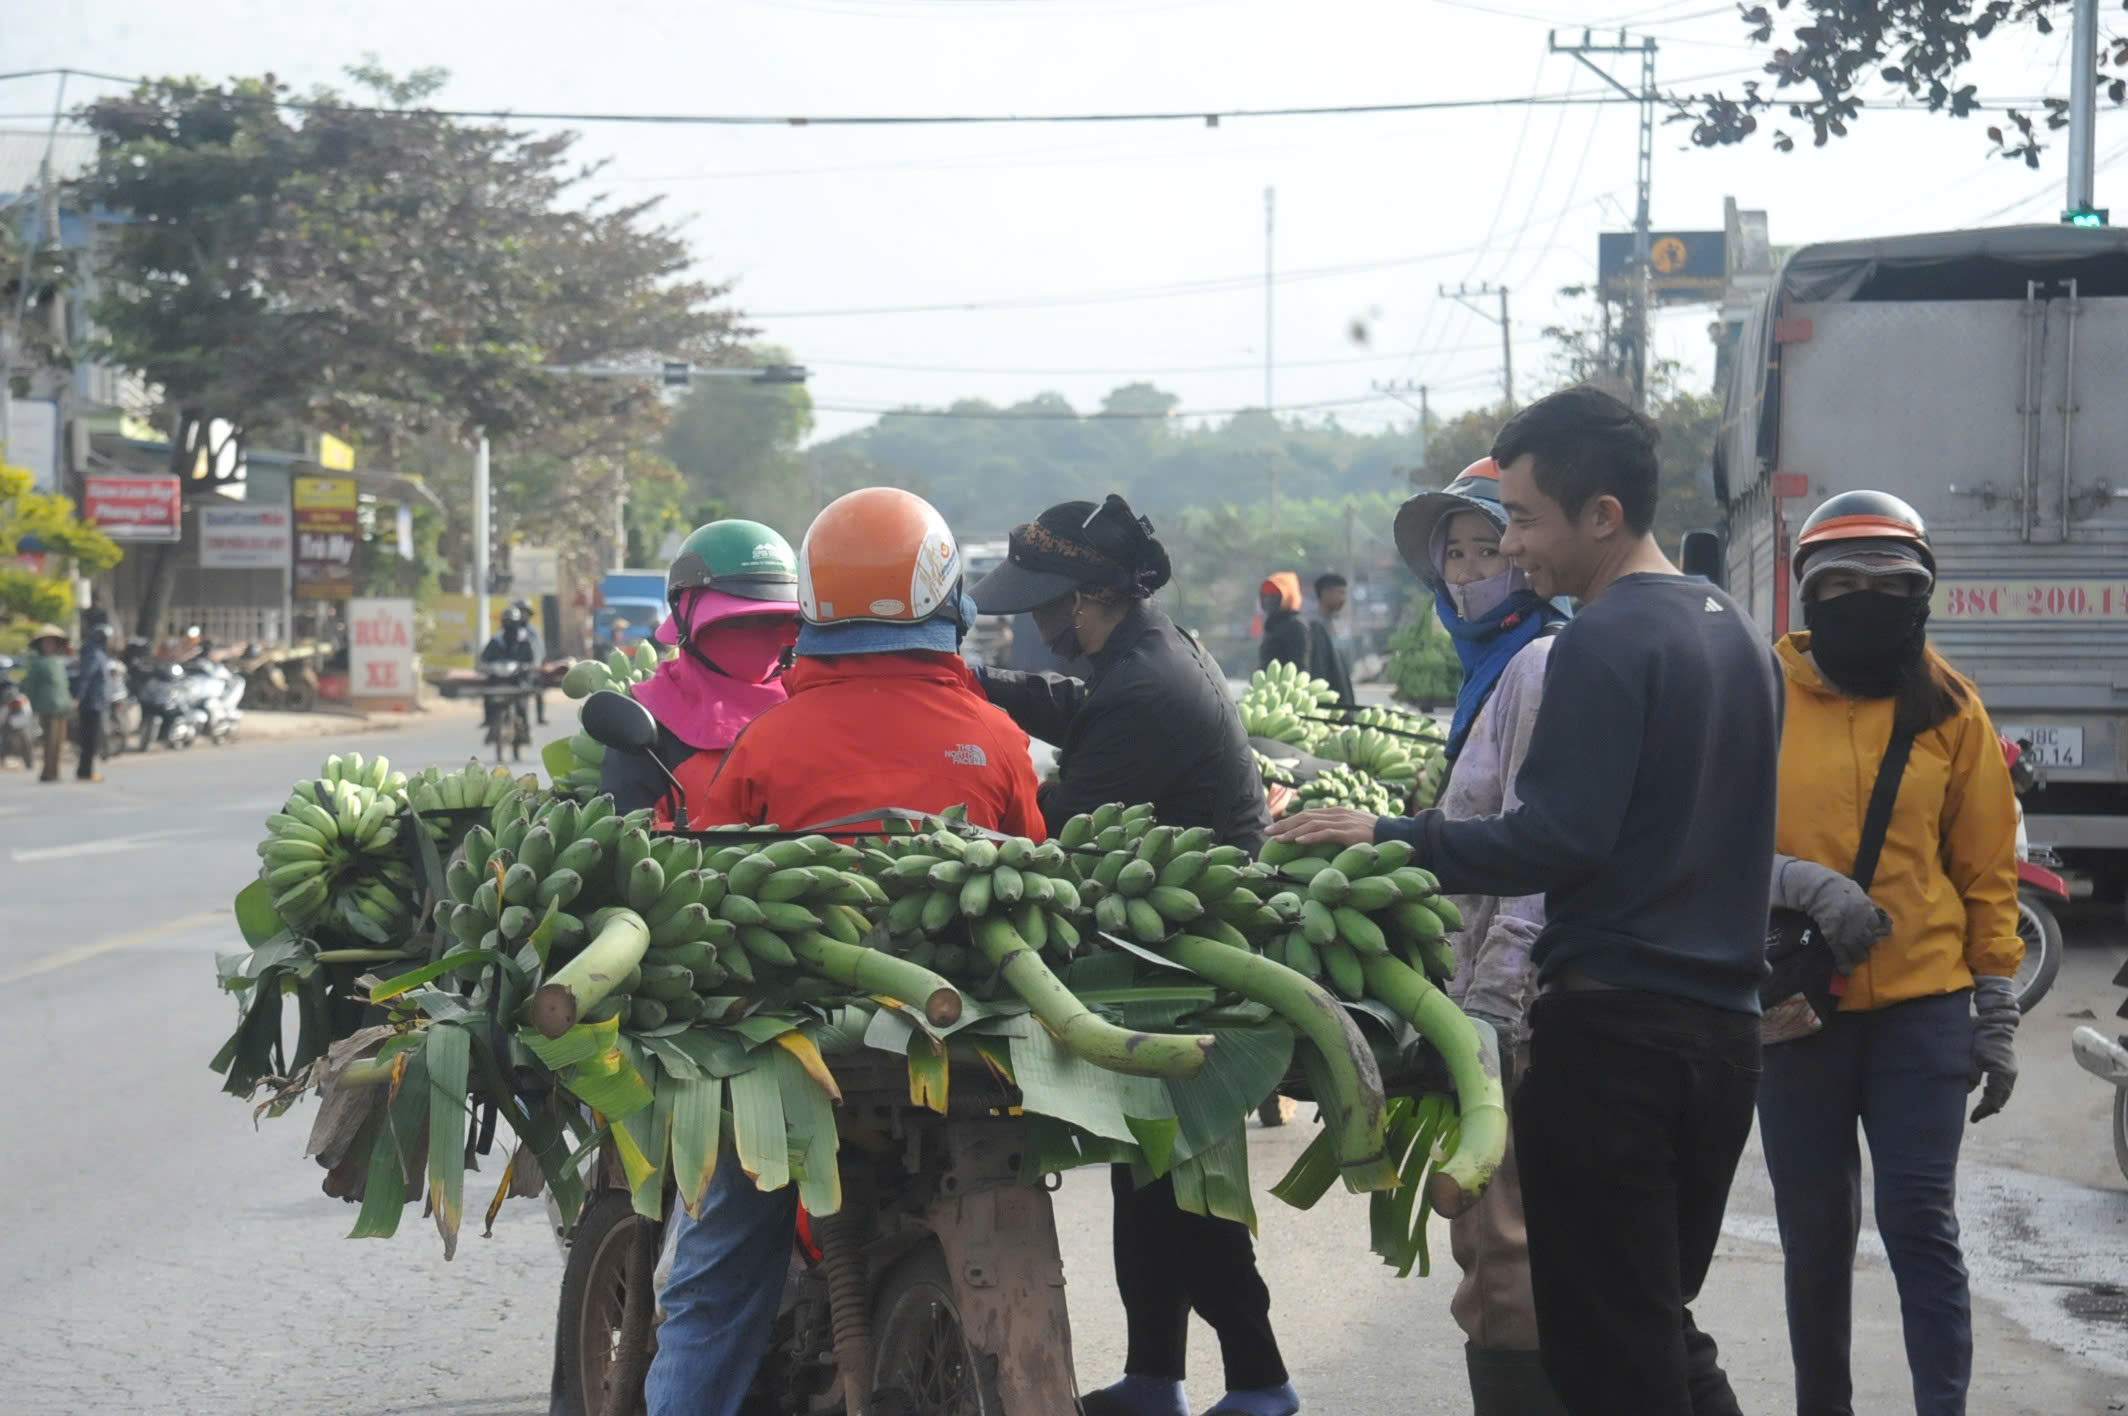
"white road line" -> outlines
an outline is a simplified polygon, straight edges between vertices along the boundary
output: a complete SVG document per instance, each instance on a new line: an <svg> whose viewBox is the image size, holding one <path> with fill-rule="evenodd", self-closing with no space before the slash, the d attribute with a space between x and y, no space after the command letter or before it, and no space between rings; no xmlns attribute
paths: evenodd
<svg viewBox="0 0 2128 1416"><path fill-rule="evenodd" d="M10 857L14 863L24 864L119 852L160 841L199 834L196 828L174 828L166 830L105 838L59 846L11 850Z"/></svg>
<svg viewBox="0 0 2128 1416"><path fill-rule="evenodd" d="M44 956L18 969L0 975L0 987L88 960L119 949L139 946L176 933L228 919L232 912L225 910L215 910L181 917L153 928L73 947Z"/></svg>

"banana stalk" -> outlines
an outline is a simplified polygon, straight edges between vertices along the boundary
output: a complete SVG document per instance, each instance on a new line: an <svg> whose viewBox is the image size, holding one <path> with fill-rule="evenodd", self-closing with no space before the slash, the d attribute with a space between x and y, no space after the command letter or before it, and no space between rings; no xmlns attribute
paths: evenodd
<svg viewBox="0 0 2128 1416"><path fill-rule="evenodd" d="M1121 1028L1098 1017L1061 982L1005 918L989 916L970 921L973 938L1013 990L1074 1055L1097 1066L1128 1074L1167 1078L1188 1078L1200 1072L1215 1041L1210 1035L1153 1034Z"/></svg>
<svg viewBox="0 0 2128 1416"><path fill-rule="evenodd" d="M1270 1007L1314 1045L1335 1085L1342 1125L1334 1141L1346 1185L1355 1192L1393 1189L1400 1182L1397 1170L1386 1153L1386 1100L1376 1058L1345 1010L1319 985L1274 960L1185 933L1164 945L1166 955L1219 987Z"/></svg>
<svg viewBox="0 0 2128 1416"><path fill-rule="evenodd" d="M1435 1047L1447 1065L1458 1096L1459 1138L1455 1152L1435 1171L1429 1186L1429 1199L1434 1209L1451 1219L1473 1206L1491 1181L1504 1153L1508 1130L1497 1038L1489 1025L1470 1018L1421 974L1391 956L1379 955L1361 958L1369 993L1391 1007Z"/></svg>
<svg viewBox="0 0 2128 1416"><path fill-rule="evenodd" d="M816 974L867 992L921 1006L927 1019L936 1027L948 1027L960 1019L964 1001L959 991L943 977L919 965L877 949L843 943L814 931L789 936L787 942L795 958Z"/></svg>
<svg viewBox="0 0 2128 1416"><path fill-rule="evenodd" d="M550 977L533 995L526 1005L526 1019L547 1038L559 1038L575 1025L580 1016L598 1005L639 967L648 948L650 933L642 918L632 911L617 908L607 912L596 935L576 957Z"/></svg>

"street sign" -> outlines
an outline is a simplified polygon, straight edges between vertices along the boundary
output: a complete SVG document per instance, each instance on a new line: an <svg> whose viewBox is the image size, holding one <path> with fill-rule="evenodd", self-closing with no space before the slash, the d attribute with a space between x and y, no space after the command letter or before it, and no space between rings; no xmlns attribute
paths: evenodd
<svg viewBox="0 0 2128 1416"><path fill-rule="evenodd" d="M291 511L287 505L240 503L214 505L198 503L199 559L203 569L286 570L291 556Z"/></svg>
<svg viewBox="0 0 2128 1416"><path fill-rule="evenodd" d="M115 540L173 542L181 540L181 485L176 476L97 474L84 477L83 517Z"/></svg>
<svg viewBox="0 0 2128 1416"><path fill-rule="evenodd" d="M354 557L359 538L356 482L351 478L298 477L293 480L294 564L294 596L303 600L346 600L354 596Z"/></svg>
<svg viewBox="0 0 2128 1416"><path fill-rule="evenodd" d="M1650 284L1657 301L1665 303L1688 303L1719 298L1728 277L1727 238L1723 231L1672 231L1651 233L1648 259ZM1599 232L1599 278L1604 295L1612 299L1625 299L1633 267L1634 233Z"/></svg>
<svg viewBox="0 0 2128 1416"><path fill-rule="evenodd" d="M359 598L350 600L347 619L349 638L350 692L354 697L411 700L416 694L414 601L402 598Z"/></svg>

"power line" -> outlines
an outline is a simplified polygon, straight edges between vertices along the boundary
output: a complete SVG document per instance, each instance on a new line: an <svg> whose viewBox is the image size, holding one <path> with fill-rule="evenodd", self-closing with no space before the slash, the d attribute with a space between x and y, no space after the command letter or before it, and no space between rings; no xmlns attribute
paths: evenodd
<svg viewBox="0 0 2128 1416"><path fill-rule="evenodd" d="M1249 373L1261 370L1261 362L1177 366L1095 367L1055 368L982 365L952 366L823 358L807 354L806 364L814 368L843 368L908 373L1037 377L1080 376L1155 376L1176 374ZM1278 369L1320 368L1394 362L1408 357L1400 353L1295 360L1280 357ZM1495 347L1490 341L1435 352L1446 354L1481 352Z"/></svg>
<svg viewBox="0 0 2128 1416"><path fill-rule="evenodd" d="M897 406L860 406L814 402L813 411L884 417L893 416L1001 421L1119 422L1198 418L1228 418L1251 413L1280 414L1331 410L1380 402L1386 395L1375 393L1362 396L1280 405L1266 409L1262 405L1210 410L1177 409L1164 412L1091 412L1035 410L936 408Z"/></svg>
<svg viewBox="0 0 2128 1416"><path fill-rule="evenodd" d="M291 98L272 98L272 106L300 112L416 116L452 119L584 124L624 124L673 126L850 127L1022 125L1160 122L1191 122L1215 126L1232 119L1343 116L1533 106L1593 106L1624 101L1600 95L1585 97L1533 94L1522 98L1497 96L1384 103L1248 108L1035 114L772 115L530 111L503 108L487 109L402 108ZM131 85L156 82L150 78L68 68L57 68L0 74L0 80L66 75ZM1707 79L1737 76L1747 70L1702 76Z"/></svg>
<svg viewBox="0 0 2128 1416"><path fill-rule="evenodd" d="M1068 307L1259 290L1264 276L1259 272L1119 290L888 306L743 311L748 319L830 318ZM1369 273L1484 252L1483 244L1424 254L1279 272L1275 278L1279 284ZM1547 213L1537 220L1551 219L1556 213Z"/></svg>

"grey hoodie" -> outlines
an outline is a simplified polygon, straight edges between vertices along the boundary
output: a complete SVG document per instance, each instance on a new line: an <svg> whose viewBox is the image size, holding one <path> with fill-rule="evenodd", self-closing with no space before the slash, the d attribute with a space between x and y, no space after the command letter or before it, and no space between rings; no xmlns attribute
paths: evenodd
<svg viewBox="0 0 2128 1416"><path fill-rule="evenodd" d="M1514 785L1538 717L1552 635L1532 640L1509 661L1471 728L1437 804L1448 820L1499 815L1519 804ZM1546 920L1542 894L1511 898L1469 895L1451 896L1465 918L1465 929L1456 939L1458 966L1447 992L1464 1010L1504 1020L1519 1034L1526 1032L1524 1016L1535 978L1529 953Z"/></svg>

